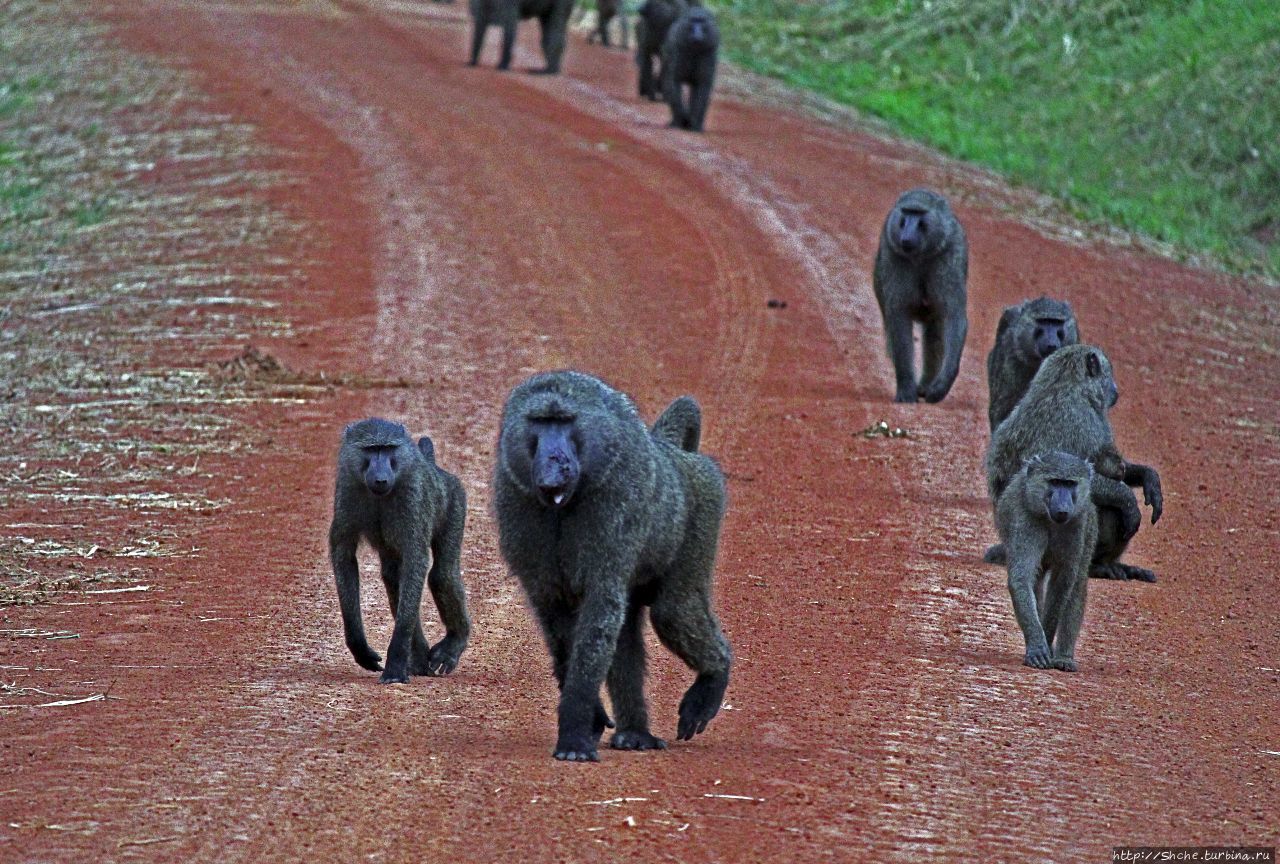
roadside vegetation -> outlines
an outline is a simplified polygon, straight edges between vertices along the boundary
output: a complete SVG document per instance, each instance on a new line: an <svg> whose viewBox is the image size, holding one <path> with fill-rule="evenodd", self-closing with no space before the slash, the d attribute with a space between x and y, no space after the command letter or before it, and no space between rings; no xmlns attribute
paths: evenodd
<svg viewBox="0 0 1280 864"><path fill-rule="evenodd" d="M1114 224L1162 242L1191 258L1206 254L1234 270L1280 276L1280 19L1274 1L1071 0L723 0L716 2L730 59L743 67L816 92L885 120L904 135L1058 197L1077 217Z"/></svg>

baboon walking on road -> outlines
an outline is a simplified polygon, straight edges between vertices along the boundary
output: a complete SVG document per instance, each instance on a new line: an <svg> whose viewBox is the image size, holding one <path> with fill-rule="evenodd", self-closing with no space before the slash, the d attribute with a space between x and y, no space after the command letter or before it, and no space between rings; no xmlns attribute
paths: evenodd
<svg viewBox="0 0 1280 864"><path fill-rule="evenodd" d="M714 83L720 37L714 16L702 6L692 5L668 29L662 48L662 85L664 96L672 112L670 126L702 133ZM688 87L688 99L684 94Z"/></svg>
<svg viewBox="0 0 1280 864"><path fill-rule="evenodd" d="M500 59L497 67L500 71L509 69L513 52L518 22L522 19L536 18L540 21L541 45L546 65L539 73L558 75L567 39L567 29L575 0L471 0L470 8L473 21L473 33L469 65L477 65L486 32L491 23L502 27L502 42Z"/></svg>
<svg viewBox="0 0 1280 864"><path fill-rule="evenodd" d="M629 398L593 377L576 371L535 375L512 390L504 408L494 480L494 500L501 552L539 619L561 693L555 759L596 762L598 739L611 722L600 699L601 684L606 684L617 722L610 746L630 750L663 749L667 743L651 733L643 689L645 657L642 627L646 607L658 638L698 674L680 702L677 738L684 741L703 731L719 709L729 679L731 651L711 607L712 576L725 500L724 479L715 461L688 448L699 440L696 402L686 397L672 404L651 430L645 428Z"/></svg>

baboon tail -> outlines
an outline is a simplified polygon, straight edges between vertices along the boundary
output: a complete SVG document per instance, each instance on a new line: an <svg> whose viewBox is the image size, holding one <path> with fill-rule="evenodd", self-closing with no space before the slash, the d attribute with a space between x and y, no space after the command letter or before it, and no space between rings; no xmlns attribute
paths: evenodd
<svg viewBox="0 0 1280 864"><path fill-rule="evenodd" d="M681 396L671 403L662 413L653 425L651 432L654 438L671 444L688 452L697 452L700 443L701 421L701 412L698 403L691 396Z"/></svg>
<svg viewBox="0 0 1280 864"><path fill-rule="evenodd" d="M433 464L435 463L434 454L434 448L433 443L429 437L423 436L418 441L418 447L427 461Z"/></svg>

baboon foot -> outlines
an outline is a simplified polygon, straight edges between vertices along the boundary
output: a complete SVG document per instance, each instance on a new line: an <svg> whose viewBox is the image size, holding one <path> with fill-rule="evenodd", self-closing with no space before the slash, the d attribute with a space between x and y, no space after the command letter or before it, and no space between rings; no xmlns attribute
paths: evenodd
<svg viewBox="0 0 1280 864"><path fill-rule="evenodd" d="M1053 663L1053 659L1047 647L1030 648L1025 651L1023 662L1024 665L1039 669L1047 669L1054 668Z"/></svg>
<svg viewBox="0 0 1280 864"><path fill-rule="evenodd" d="M598 741L606 728L615 728L615 724L611 719L600 701L597 700L594 711L592 726L595 741Z"/></svg>
<svg viewBox="0 0 1280 864"><path fill-rule="evenodd" d="M1060 671L1069 672L1078 672L1078 667L1076 662L1073 657L1055 656L1052 661L1053 668Z"/></svg>
<svg viewBox="0 0 1280 864"><path fill-rule="evenodd" d="M949 391L949 387L947 384L935 381L925 385L921 385L918 389L918 397L923 398L926 403L934 404L941 401L946 396Z"/></svg>
<svg viewBox="0 0 1280 864"><path fill-rule="evenodd" d="M609 742L612 749L637 751L642 750L667 749L666 741L643 730L623 730L614 734Z"/></svg>
<svg viewBox="0 0 1280 864"><path fill-rule="evenodd" d="M912 384L907 386L897 388L894 399L895 403L916 403L919 397L916 385Z"/></svg>
<svg viewBox="0 0 1280 864"><path fill-rule="evenodd" d="M983 557L983 561L987 563L1003 566L1007 564L1007 555L1006 550L1003 544L994 544L985 551Z"/></svg>
<svg viewBox="0 0 1280 864"><path fill-rule="evenodd" d="M727 674L716 676L700 676L688 690L682 699L678 713L677 740L691 740L694 735L703 732L712 718L718 713L725 688L728 682Z"/></svg>
<svg viewBox="0 0 1280 864"><path fill-rule="evenodd" d="M1092 567L1089 573L1090 578L1106 579L1123 581L1128 580L1153 583L1157 581L1157 576L1153 571L1143 568L1116 562L1106 564L1099 564Z"/></svg>

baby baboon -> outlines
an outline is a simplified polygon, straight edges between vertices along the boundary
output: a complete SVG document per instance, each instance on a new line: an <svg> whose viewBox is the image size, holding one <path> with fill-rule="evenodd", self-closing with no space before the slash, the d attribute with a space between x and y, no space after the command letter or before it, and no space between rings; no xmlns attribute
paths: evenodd
<svg viewBox="0 0 1280 864"><path fill-rule="evenodd" d="M1005 308L997 328L995 342L987 358L989 394L989 421L992 432L1010 412L1025 392L1044 358L1059 348L1080 343L1080 337L1077 322L1070 305L1064 301L1043 297Z"/></svg>
<svg viewBox="0 0 1280 864"><path fill-rule="evenodd" d="M920 397L933 404L944 399L957 376L968 327L966 314L968 251L964 231L943 195L924 189L914 189L901 194L884 223L873 272L873 287L883 318L887 347L894 369L896 383L895 402L915 402ZM913 333L914 321L923 323L923 375L919 382L915 379Z"/></svg>
<svg viewBox="0 0 1280 864"><path fill-rule="evenodd" d="M659 84L661 76L655 77L654 60L659 56L670 27L685 10L688 4L683 0L647 0L639 9L636 26L636 62L639 68L639 96L656 101L660 99Z"/></svg>
<svg viewBox="0 0 1280 864"><path fill-rule="evenodd" d="M1084 616L1090 560L1097 541L1097 510L1090 500L1093 471L1088 462L1059 450L1032 456L1021 470L1013 476L996 506L996 525L1008 553L1008 586L1017 620L1025 639L1024 665L1075 672L1074 648Z"/></svg>
<svg viewBox="0 0 1280 864"><path fill-rule="evenodd" d="M995 504L1011 479L1030 455L1059 450L1100 464L1112 475L1123 465L1121 479L1095 472L1092 483L1092 498L1098 509L1098 539L1090 575L1100 578L1155 580L1155 573L1117 561L1140 526L1141 512L1127 482L1143 486L1145 502L1151 507L1153 525L1162 513L1162 496L1158 474L1148 466L1127 464L1117 453L1107 413L1119 397L1109 361L1100 349L1085 344L1060 348L1043 361L1025 395L993 433L986 459L989 495ZM998 546L988 550L984 558L995 564L1007 560L1005 550Z"/></svg>
<svg viewBox="0 0 1280 864"><path fill-rule="evenodd" d="M470 8L473 21L473 35L469 65L477 65L486 32L491 23L502 27L502 46L498 69L506 71L510 67L518 20L538 17L541 33L541 44L546 64L545 68L537 71L546 74L559 74L566 41L566 33L575 0L471 0Z"/></svg>
<svg viewBox="0 0 1280 864"><path fill-rule="evenodd" d="M691 5L669 28L662 46L662 68L661 73L663 93L672 113L670 126L702 133L714 83L720 37L716 21L711 12L699 5ZM689 99L685 99L685 86L689 87Z"/></svg>
<svg viewBox="0 0 1280 864"><path fill-rule="evenodd" d="M470 629L461 577L460 558L466 510L465 493L459 479L435 465L431 439L424 437L415 445L402 425L373 417L347 426L338 456L333 520L330 531L330 554L341 607L346 644L359 665L373 671L381 670L379 655L369 647L362 624L357 549L361 536L379 553L382 575L395 625L380 683L406 683L409 675L444 675L454 670L468 641ZM428 648L421 625L420 608L424 576L446 629L444 639Z"/></svg>
<svg viewBox="0 0 1280 864"><path fill-rule="evenodd" d="M692 399L678 399L656 424L657 433L646 430L629 398L590 375L567 371L535 375L512 390L504 409L494 481L494 501L501 553L524 590L540 623L561 692L555 759L596 762L598 741L609 720L600 699L601 683L606 683L618 725L610 745L616 749L662 749L666 743L651 733L643 689L645 657L642 628L645 607L658 638L698 674L680 703L677 738L684 741L701 732L717 713L729 679L731 652L711 607L712 576L726 493L722 474L713 459L674 445L672 438L696 442L697 426L686 409L698 410Z"/></svg>
<svg viewBox="0 0 1280 864"><path fill-rule="evenodd" d="M606 48L611 46L610 40L609 24L617 16L620 21L621 45L623 49L629 48L629 24L624 0L597 0L597 23L596 28L588 37L588 43L593 44L598 39Z"/></svg>

